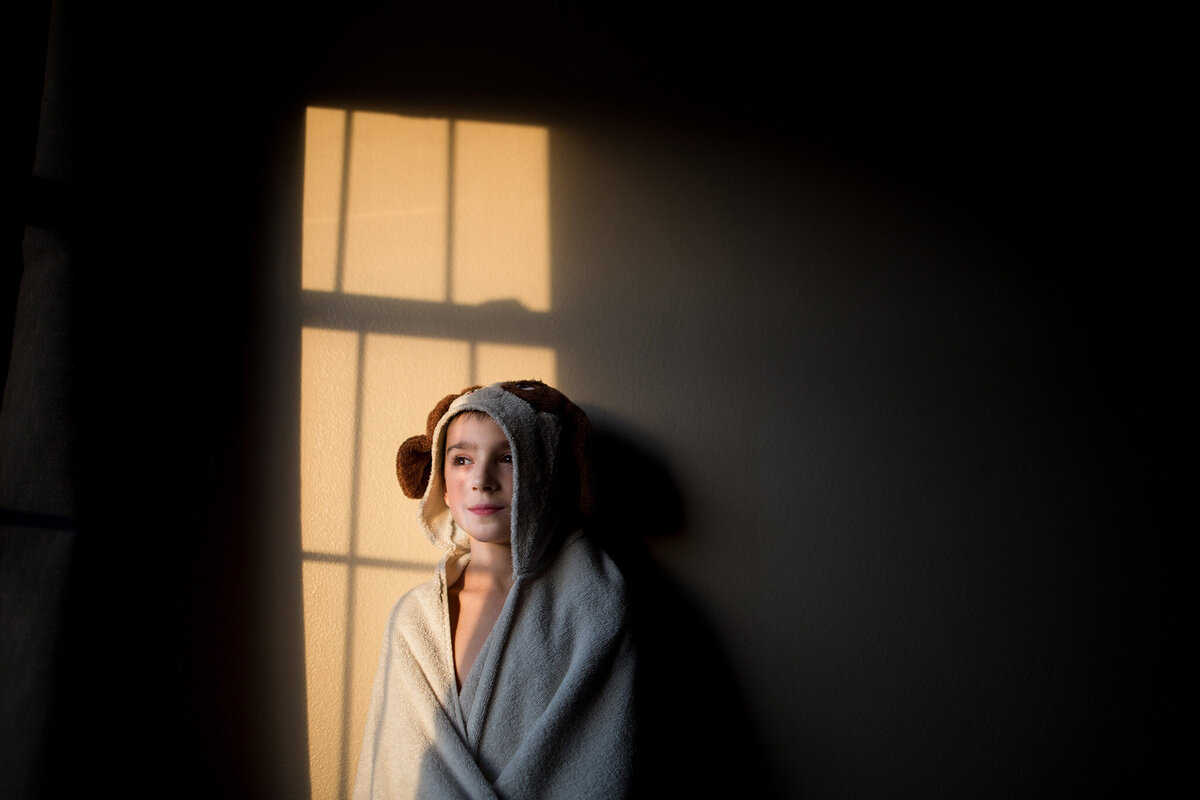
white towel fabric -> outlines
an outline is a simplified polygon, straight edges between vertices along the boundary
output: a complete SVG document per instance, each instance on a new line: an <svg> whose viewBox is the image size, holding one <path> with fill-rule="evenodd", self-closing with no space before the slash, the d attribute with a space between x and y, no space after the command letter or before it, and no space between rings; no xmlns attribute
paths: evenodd
<svg viewBox="0 0 1200 800"><path fill-rule="evenodd" d="M630 641L624 580L610 559L585 536L573 529L578 517L578 483L573 494L563 486L579 474L570 463L578 443L563 442L564 418L525 402L522 393L544 397L549 387L531 382L493 385L459 396L439 419L431 440L431 468L419 515L428 536L445 552L432 579L403 596L394 608L384 640L359 762L354 798L617 798L630 793L634 712L634 655ZM514 457L512 523L514 582L498 619L459 692L457 688L446 592L470 561L469 538L454 524L443 498L442 464L448 419L465 410L483 411L494 419L510 440ZM567 436L584 435L567 419Z"/></svg>

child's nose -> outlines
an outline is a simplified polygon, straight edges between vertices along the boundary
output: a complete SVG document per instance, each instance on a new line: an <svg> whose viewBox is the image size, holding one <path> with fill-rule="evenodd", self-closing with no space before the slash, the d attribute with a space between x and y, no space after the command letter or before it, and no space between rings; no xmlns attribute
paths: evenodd
<svg viewBox="0 0 1200 800"><path fill-rule="evenodd" d="M486 464L480 464L474 474L473 487L477 489L493 489L496 485L494 477Z"/></svg>

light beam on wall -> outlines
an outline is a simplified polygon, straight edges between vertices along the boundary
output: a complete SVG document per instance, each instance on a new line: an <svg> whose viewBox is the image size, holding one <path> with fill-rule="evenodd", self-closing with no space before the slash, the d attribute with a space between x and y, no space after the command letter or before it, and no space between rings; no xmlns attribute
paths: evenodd
<svg viewBox="0 0 1200 800"><path fill-rule="evenodd" d="M310 763L313 798L346 798L351 788L379 646L390 608L402 593L430 576L439 555L415 524L416 503L403 498L394 475L395 450L406 436L422 432L428 410L445 394L476 383L531 377L556 383L556 353L543 341L516 341L477 335L503 316L503 329L535 327L551 306L547 129L541 127L406 116L328 108L309 108L306 123L302 279L305 306L301 378L301 511ZM450 330L430 337L428 319L470 320L473 336Z"/></svg>

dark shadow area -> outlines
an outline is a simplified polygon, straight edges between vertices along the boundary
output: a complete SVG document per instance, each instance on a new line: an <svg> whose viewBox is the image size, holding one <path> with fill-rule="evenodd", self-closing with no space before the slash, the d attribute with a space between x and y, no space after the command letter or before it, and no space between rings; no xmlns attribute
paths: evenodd
<svg viewBox="0 0 1200 800"><path fill-rule="evenodd" d="M5 606L3 642L20 670L3 670L6 727L0 749L31 759L0 777L0 794L13 798L72 797L93 792L98 783L125 797L304 797L308 792L294 435L298 349L285 331L299 250L298 140L303 115L287 99L265 100L240 81L260 72L258 61L243 51L217 67L181 54L207 36L228 40L223 25L210 20L170 41L128 38L146 23L135 11L96 15L82 3L54 2L39 108L21 108L20 128L39 131L33 194L17 205L15 229L61 232L61 240L23 257L25 287L54 265L67 276L67 288L29 301L33 335L15 340L4 411L7 429L22 432L3 441L5 511L68 517L72 533L5 525L2 553ZM250 41L267 41L266 31L247 20ZM9 680L19 701L9 716ZM53 471L54 482L31 481Z"/></svg>
<svg viewBox="0 0 1200 800"><path fill-rule="evenodd" d="M724 647L699 603L649 554L648 543L657 540L687 538L687 523L682 496L665 464L606 415L593 413L592 459L597 509L586 530L618 563L628 582L633 633L638 659L634 797L707 796L779 797L778 786L765 757L760 734Z"/></svg>

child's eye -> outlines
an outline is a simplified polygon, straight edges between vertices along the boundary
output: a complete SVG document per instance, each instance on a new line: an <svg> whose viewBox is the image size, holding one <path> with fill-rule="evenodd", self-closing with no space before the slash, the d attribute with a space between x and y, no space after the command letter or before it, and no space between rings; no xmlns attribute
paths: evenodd
<svg viewBox="0 0 1200 800"><path fill-rule="evenodd" d="M500 458L500 463L511 464L512 462L512 457L511 453L507 453Z"/></svg>
<svg viewBox="0 0 1200 800"><path fill-rule="evenodd" d="M451 465L458 466L463 466L469 463L467 457L461 455L452 457Z"/></svg>

